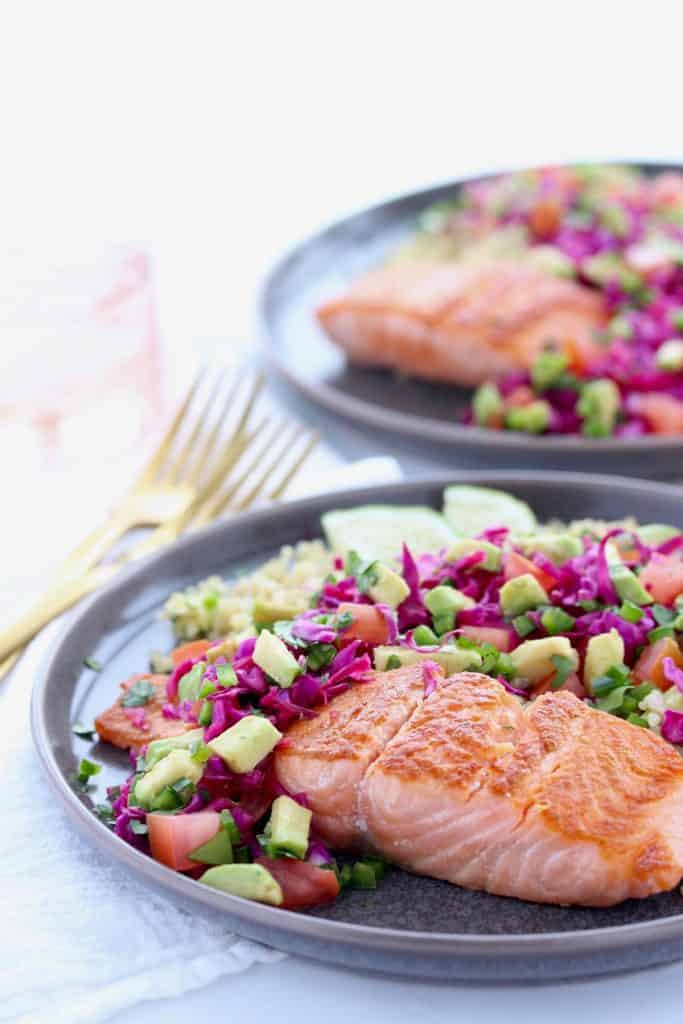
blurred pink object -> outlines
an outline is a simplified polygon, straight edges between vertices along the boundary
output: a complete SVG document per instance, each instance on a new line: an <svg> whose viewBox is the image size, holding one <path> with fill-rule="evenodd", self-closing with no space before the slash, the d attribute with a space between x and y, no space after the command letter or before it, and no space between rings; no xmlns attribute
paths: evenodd
<svg viewBox="0 0 683 1024"><path fill-rule="evenodd" d="M163 399L162 358L149 256L144 250L130 245L112 245L71 257L60 250L48 257L43 249L6 251L0 258L0 438L10 437L14 457L18 456L17 444L29 461L53 468L87 459L107 460L129 452L149 434L161 416Z"/></svg>

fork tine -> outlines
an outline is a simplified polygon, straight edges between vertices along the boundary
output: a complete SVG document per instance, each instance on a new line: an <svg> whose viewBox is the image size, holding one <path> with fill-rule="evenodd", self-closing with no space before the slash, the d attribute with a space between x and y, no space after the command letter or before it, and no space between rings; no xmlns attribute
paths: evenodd
<svg viewBox="0 0 683 1024"><path fill-rule="evenodd" d="M246 465L242 468L235 479L231 480L227 489L218 492L200 508L194 521L194 525L203 525L218 517L254 471L263 460L282 433L282 422L276 422L268 433L264 443L260 444Z"/></svg>
<svg viewBox="0 0 683 1024"><path fill-rule="evenodd" d="M301 453L287 472L281 482L266 495L270 501L277 501L284 493L291 482L320 440L320 435L317 433L313 433L304 447Z"/></svg>
<svg viewBox="0 0 683 1024"><path fill-rule="evenodd" d="M212 449L217 440L225 421L225 417L237 395L240 385L240 381L237 377L231 386L218 414L215 419L214 425L209 433L200 450L193 460L193 464L186 474L186 482L192 486L196 486L207 463ZM217 385L211 396L210 403L220 394L220 384L225 378L226 370L219 375ZM195 429L196 437L192 437L192 447L197 438L202 424L200 418ZM240 429L231 430L231 436L236 437L241 433Z"/></svg>
<svg viewBox="0 0 683 1024"><path fill-rule="evenodd" d="M164 483L179 484L181 476L196 447L197 441L211 406L214 395L218 392L222 382L222 373L211 388L208 395L202 402L200 407L194 415L194 424L187 439L183 442L178 451L173 457L164 474Z"/></svg>
<svg viewBox="0 0 683 1024"><path fill-rule="evenodd" d="M283 458L295 443L302 432L302 428L295 427L293 433L286 434L282 443L278 446L269 463L261 472L246 494L235 503L233 507L236 512L242 511L250 506L256 499L265 487L268 480L280 464ZM233 491L233 496L237 492L238 488Z"/></svg>
<svg viewBox="0 0 683 1024"><path fill-rule="evenodd" d="M207 462L220 434L222 428L229 415L234 402L242 385L242 381L238 374L233 386L226 397L218 414L213 428L196 460L195 465L189 476L188 482L193 485L197 483L202 471L203 466ZM246 404L235 425L231 430L232 435L236 437L243 433L252 411L256 400L264 383L264 375L260 372L252 382Z"/></svg>
<svg viewBox="0 0 683 1024"><path fill-rule="evenodd" d="M207 370L203 367L197 374L173 420L157 448L135 482L134 487L136 489L154 482L158 475L159 470L165 461L173 443L184 420L189 407Z"/></svg>

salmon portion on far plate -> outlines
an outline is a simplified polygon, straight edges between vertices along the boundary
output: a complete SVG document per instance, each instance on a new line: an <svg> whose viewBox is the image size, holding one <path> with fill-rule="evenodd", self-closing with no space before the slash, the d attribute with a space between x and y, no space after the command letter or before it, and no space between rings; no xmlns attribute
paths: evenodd
<svg viewBox="0 0 683 1024"><path fill-rule="evenodd" d="M403 263L372 271L353 283L346 294L319 307L317 319L330 339L342 348L352 363L390 367L412 376L473 386L517 370L529 369L544 346L551 341L559 348L579 349L592 345L594 331L604 325L606 318L602 300L597 292L572 281L553 276L528 263L499 262L483 265L447 263Z"/></svg>
<svg viewBox="0 0 683 1024"><path fill-rule="evenodd" d="M315 719L294 725L276 762L280 779L293 791L305 789L314 811L314 823L340 846L372 849L410 871L497 894L546 903L606 906L672 889L683 877L683 759L668 743L648 731L587 706L568 691L546 694L525 708L493 678L464 672L442 682L428 698L409 683L406 670L399 670L348 691ZM402 692L402 709L388 720L383 686ZM366 721L367 727L338 729L332 712L343 701L343 722Z"/></svg>

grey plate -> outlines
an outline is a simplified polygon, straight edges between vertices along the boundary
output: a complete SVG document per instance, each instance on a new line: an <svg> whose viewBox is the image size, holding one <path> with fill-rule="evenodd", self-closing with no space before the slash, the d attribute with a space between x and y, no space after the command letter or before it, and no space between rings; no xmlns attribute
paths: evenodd
<svg viewBox="0 0 683 1024"><path fill-rule="evenodd" d="M72 735L70 725L75 720L89 721L116 697L120 680L146 667L150 650L171 647L170 628L155 617L160 604L172 589L217 571L231 574L261 561L283 544L320 535L320 514L328 509L368 502L425 503L439 507L443 487L456 479L505 488L531 503L540 517L619 517L630 512L642 521L665 521L683 526L683 490L668 485L582 475L461 473L447 478L379 487L316 498L245 516L236 523L220 524L183 541L126 574L81 607L49 657L33 689L32 721L35 743L53 789L78 828L120 862L198 914L225 915L226 924L242 934L290 951L337 964L432 978L510 980L543 979L604 973L683 958L683 897L677 892L602 910L542 906L470 891L395 870L375 892L346 893L332 906L303 915L282 911L219 893L168 870L115 837L94 815L92 806L102 798L105 785L120 781L127 772L127 757L102 743L94 746ZM104 765L97 792L84 796L70 786L79 759L87 754ZM99 674L84 668L83 659L92 654L105 666Z"/></svg>
<svg viewBox="0 0 683 1024"><path fill-rule="evenodd" d="M590 440L569 436L539 438L466 426L458 422L469 401L469 392L460 388L398 376L391 371L349 365L340 351L329 342L314 320L313 311L322 301L342 292L355 277L380 263L391 250L414 229L417 215L429 204L452 196L467 179L402 196L365 210L329 226L291 249L271 270L261 291L259 306L261 331L271 363L288 381L315 402L364 426L402 433L432 449L435 443L448 447L460 464L478 467L508 466L637 474L658 479L682 475L683 443L680 438L650 437L627 440ZM681 166L646 163L638 166L649 173L665 170L681 170Z"/></svg>

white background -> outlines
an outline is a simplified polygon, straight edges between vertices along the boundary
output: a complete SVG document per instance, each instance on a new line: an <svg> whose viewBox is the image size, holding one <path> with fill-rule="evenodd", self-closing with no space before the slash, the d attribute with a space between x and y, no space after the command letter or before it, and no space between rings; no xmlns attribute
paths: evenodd
<svg viewBox="0 0 683 1024"><path fill-rule="evenodd" d="M0 0L0 238L40 246L53 239L148 240L157 264L162 329L180 365L201 339L217 338L234 347L249 343L253 289L265 265L283 245L328 219L383 195L493 166L605 157L683 158L681 127L681 9L679 3L432 3L265 3L151 2L83 3ZM622 1021L679 1019L681 969L669 968L624 979L534 990L439 987L375 980L290 961L277 967L261 967L205 993L125 1014L126 1023L185 1020L190 1013L212 1019L327 1021L468 1020L569 1020L619 1017ZM30 540L13 535L13 546Z"/></svg>

